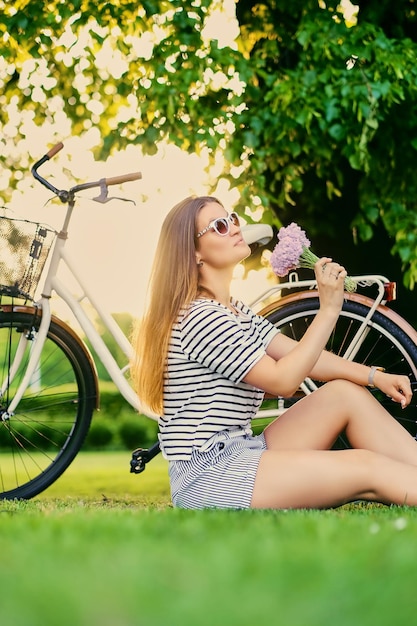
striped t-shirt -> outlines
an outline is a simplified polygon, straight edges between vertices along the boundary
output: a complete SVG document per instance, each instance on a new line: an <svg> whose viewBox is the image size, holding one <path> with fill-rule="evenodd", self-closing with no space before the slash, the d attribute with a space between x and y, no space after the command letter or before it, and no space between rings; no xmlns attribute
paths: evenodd
<svg viewBox="0 0 417 626"><path fill-rule="evenodd" d="M159 421L159 438L163 455L169 460L189 460L193 449L203 450L205 445L218 431L240 428L250 432L251 421L263 400L264 392L241 381L251 368L265 355L267 346L278 331L269 321L253 313L250 308L238 301L231 301L237 314L215 300L197 299L186 310L181 312L173 329L168 350L166 372L164 382L164 412Z"/></svg>

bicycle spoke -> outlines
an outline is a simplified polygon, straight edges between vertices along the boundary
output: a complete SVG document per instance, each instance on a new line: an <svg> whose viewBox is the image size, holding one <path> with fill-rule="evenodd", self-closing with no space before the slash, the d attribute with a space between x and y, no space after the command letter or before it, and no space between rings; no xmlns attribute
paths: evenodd
<svg viewBox="0 0 417 626"><path fill-rule="evenodd" d="M386 316L377 311L355 345L353 343L358 331L369 309L360 303L348 301L344 305L342 312L327 344L327 349L342 357L353 352L354 360L365 364L383 366L390 372L405 374L409 376L413 391L417 391L417 347L407 334ZM296 340L301 339L317 313L319 303L317 299L312 298L291 303L270 313L268 317L283 333ZM417 414L416 399L413 399L412 404L404 410L376 388L373 393L381 404L416 438L417 434ZM280 399L281 407L287 408L304 396L299 392L293 398ZM345 437L340 437L335 447L347 447L349 443Z"/></svg>
<svg viewBox="0 0 417 626"><path fill-rule="evenodd" d="M13 364L22 334L30 330L28 342L24 354L20 353L15 374L0 402L2 420L0 424L0 497L31 497L51 484L68 466L78 451L87 433L96 399L94 375L76 339L59 326L51 325L36 373L14 412L9 415L7 409L10 401L13 397L27 368L31 347L36 337L36 329L32 330L33 315L7 312L0 315L0 356L2 360L3 380L8 380L8 370Z"/></svg>

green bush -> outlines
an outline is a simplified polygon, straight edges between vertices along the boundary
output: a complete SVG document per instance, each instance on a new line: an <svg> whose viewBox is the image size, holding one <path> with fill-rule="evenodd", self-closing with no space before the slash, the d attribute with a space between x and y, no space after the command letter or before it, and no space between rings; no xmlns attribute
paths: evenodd
<svg viewBox="0 0 417 626"><path fill-rule="evenodd" d="M92 421L85 442L85 448L94 449L102 449L108 447L110 447L113 442L115 434L115 429L113 424L114 423L107 419L95 416Z"/></svg>
<svg viewBox="0 0 417 626"><path fill-rule="evenodd" d="M120 423L118 430L120 440L124 448L133 450L138 447L146 447L155 442L157 438L157 423L143 416L136 416L132 417L125 417Z"/></svg>
<svg viewBox="0 0 417 626"><path fill-rule="evenodd" d="M115 420L122 414L128 413L137 416L138 414L116 389L105 385L104 389L100 389L100 414L110 419Z"/></svg>
<svg viewBox="0 0 417 626"><path fill-rule="evenodd" d="M93 450L115 449L132 450L138 447L148 447L157 441L158 426L155 421L139 414L127 402L115 388L106 386L100 395L100 410L95 412L83 448ZM20 439L29 441L31 445L39 446L42 450L56 449L56 445L64 445L66 436L62 434L62 442L57 439L60 428L59 419L55 425L54 417L62 418L63 411L61 407L58 416L55 407L54 411L38 413L36 423L30 424L13 420L11 423L12 429ZM8 429L8 422L0 422L0 449L9 449L11 435ZM53 430L53 443L49 441ZM74 416L72 412L68 417L72 419Z"/></svg>

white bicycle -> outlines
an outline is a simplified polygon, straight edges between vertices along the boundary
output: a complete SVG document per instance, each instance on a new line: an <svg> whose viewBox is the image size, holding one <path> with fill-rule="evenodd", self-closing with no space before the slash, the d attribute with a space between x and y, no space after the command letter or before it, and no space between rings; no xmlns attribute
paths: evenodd
<svg viewBox="0 0 417 626"><path fill-rule="evenodd" d="M141 179L140 173L128 174L73 186L68 190L58 190L38 173L38 169L64 147L59 143L32 167L32 174L67 206L61 230L57 233L39 223L0 217L0 420L0 498L31 498L46 489L66 470L81 448L88 431L94 411L99 405L100 388L94 360L83 339L66 323L51 312L50 300L53 293L67 304L118 390L135 410L141 411L140 401L130 385L128 377L132 346L113 318L102 310L93 293L78 274L65 247L77 193L98 187L101 193L94 200L106 202L108 186ZM342 312L327 348L346 358L386 367L389 371L407 374L414 388L417 380L417 333L403 318L385 305L395 297L393 284L382 276L357 276L358 290L373 292L369 296L362 293L347 294ZM318 310L318 297L313 280L300 280L294 272L287 282L279 284L259 296L252 306L284 332L296 339L300 338ZM293 398L267 399L258 414L253 427L262 428L266 421L279 415L306 393L314 391L318 383L307 378ZM381 394L377 397L415 437L417 431L415 402L404 411ZM126 356L126 366L120 367L94 325L92 319L99 319ZM272 229L265 225L252 225L244 229L245 238L253 249L266 243L272 238ZM130 470L139 474L160 449L156 442L149 450L138 449L133 452ZM84 293L81 298L74 295L58 275L58 267L64 264ZM93 311L91 317L81 305L81 300L88 300ZM41 297L33 300L39 284ZM336 446L348 446L342 437Z"/></svg>

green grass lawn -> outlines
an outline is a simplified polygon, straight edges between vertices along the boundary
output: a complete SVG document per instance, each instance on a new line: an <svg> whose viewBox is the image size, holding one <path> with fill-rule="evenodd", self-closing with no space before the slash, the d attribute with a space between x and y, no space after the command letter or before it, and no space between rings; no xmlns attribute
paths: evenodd
<svg viewBox="0 0 417 626"><path fill-rule="evenodd" d="M145 471L138 475L130 473L130 464L131 454L127 451L119 452L83 452L79 453L67 471L48 489L38 496L38 500L47 501L54 499L96 501L132 502L137 506L167 506L170 502L170 496L168 478L167 465L161 454L154 458L146 467Z"/></svg>
<svg viewBox="0 0 417 626"><path fill-rule="evenodd" d="M170 507L166 465L160 457L151 462L144 473L137 476L129 474L129 453L81 453L63 477L39 497L27 502L0 502L0 623L9 626L194 626L232 625L335 626L410 626L416 622L417 538L417 509L392 508L357 504L330 511L181 511Z"/></svg>

